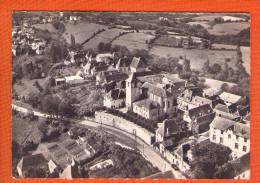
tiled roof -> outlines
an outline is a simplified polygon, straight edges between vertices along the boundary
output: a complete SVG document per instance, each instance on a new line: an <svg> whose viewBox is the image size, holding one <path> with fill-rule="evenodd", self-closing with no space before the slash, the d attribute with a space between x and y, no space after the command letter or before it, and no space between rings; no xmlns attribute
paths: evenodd
<svg viewBox="0 0 260 183"><path fill-rule="evenodd" d="M149 99L143 99L145 100L140 100L136 102L134 102L134 104L140 107L143 107L147 109L156 109L160 107L158 106L156 106L158 105L151 100Z"/></svg>
<svg viewBox="0 0 260 183"><path fill-rule="evenodd" d="M220 99L223 99L221 100L226 101L232 103L237 103L241 98L241 96L225 92L224 92L219 95Z"/></svg>
<svg viewBox="0 0 260 183"><path fill-rule="evenodd" d="M129 67L131 63L133 58L131 57L122 57L124 58L120 58L117 63L116 65L118 68L123 67Z"/></svg>
<svg viewBox="0 0 260 183"><path fill-rule="evenodd" d="M157 96L165 98L173 96L172 95L172 93L165 89L160 87L156 86L153 84L146 82L142 85L142 88L146 88L148 89L148 93L151 93Z"/></svg>
<svg viewBox="0 0 260 183"><path fill-rule="evenodd" d="M215 106L215 110L218 110L224 112L229 113L229 109L228 106L222 104L218 104Z"/></svg>
<svg viewBox="0 0 260 183"><path fill-rule="evenodd" d="M217 116L215 116L215 117L211 124L210 125L211 127L221 130L227 130L229 128L233 127L236 122L228 119Z"/></svg>
<svg viewBox="0 0 260 183"><path fill-rule="evenodd" d="M246 125L238 122L236 124L235 122L234 129L234 134L239 135L237 136L243 137L249 139L250 137L250 130L249 126Z"/></svg>
<svg viewBox="0 0 260 183"><path fill-rule="evenodd" d="M146 66L141 58L142 57L134 57L132 60L131 65L129 65L133 68L145 68Z"/></svg>
<svg viewBox="0 0 260 183"><path fill-rule="evenodd" d="M163 137L167 137L178 133L179 132L179 128L178 125L177 125L175 120L171 119L168 119L164 120L157 130L157 134L158 133Z"/></svg>
<svg viewBox="0 0 260 183"><path fill-rule="evenodd" d="M231 161L231 164L235 172L235 176L237 176L246 171L250 169L250 153L248 153L235 160Z"/></svg>
<svg viewBox="0 0 260 183"><path fill-rule="evenodd" d="M162 80L164 76L160 74L156 74L156 75L139 76L138 79L140 81L144 83L144 82L153 83L157 83L155 84L159 83L162 83Z"/></svg>
<svg viewBox="0 0 260 183"><path fill-rule="evenodd" d="M114 81L117 82L126 80L128 77L128 75L126 73L116 72L111 74L105 75L105 80L108 82Z"/></svg>
<svg viewBox="0 0 260 183"><path fill-rule="evenodd" d="M31 167L35 167L43 165L46 165L47 167L48 161L44 158L43 154L37 154L33 155L29 155L22 157L22 158L18 164L17 166L23 171L25 169Z"/></svg>
<svg viewBox="0 0 260 183"><path fill-rule="evenodd" d="M126 95L124 91L120 89L112 89L111 91L106 94L106 97L110 99L110 100L114 100L123 99L127 96Z"/></svg>
<svg viewBox="0 0 260 183"><path fill-rule="evenodd" d="M202 104L207 104L212 105L212 100L202 97L198 96L194 96L196 97L193 97L192 101L195 105L196 103L199 104L197 103Z"/></svg>
<svg viewBox="0 0 260 183"><path fill-rule="evenodd" d="M211 96L215 96L220 94L221 92L221 91L215 88L208 88L203 90L204 95Z"/></svg>
<svg viewBox="0 0 260 183"><path fill-rule="evenodd" d="M188 112L191 119L195 118L195 119L209 114L213 113L213 111L209 104L204 104L206 105L203 105L190 109Z"/></svg>

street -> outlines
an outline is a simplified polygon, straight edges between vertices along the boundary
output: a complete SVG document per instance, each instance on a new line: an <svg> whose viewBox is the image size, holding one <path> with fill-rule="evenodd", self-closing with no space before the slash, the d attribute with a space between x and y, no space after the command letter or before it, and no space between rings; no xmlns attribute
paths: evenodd
<svg viewBox="0 0 260 183"><path fill-rule="evenodd" d="M148 161L149 161L161 171L163 172L171 170L175 178L180 179L185 179L187 178L182 175L182 173L178 171L173 169L168 161L161 157L161 155L151 146L147 144L138 137L114 127L105 125L102 125L102 129L106 131L108 133L114 135L118 137L124 136L134 141L136 141L136 147ZM85 120L77 122L81 125L88 127L96 128L100 128L100 124L96 122L88 120ZM18 106L14 104L12 104L12 108L23 113L27 113L30 111L29 110L23 107ZM47 117L50 115L41 112L33 111L34 115L41 117Z"/></svg>

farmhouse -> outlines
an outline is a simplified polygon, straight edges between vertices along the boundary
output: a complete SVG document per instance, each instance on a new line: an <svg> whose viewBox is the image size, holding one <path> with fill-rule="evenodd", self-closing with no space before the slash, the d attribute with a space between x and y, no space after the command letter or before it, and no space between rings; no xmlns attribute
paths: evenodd
<svg viewBox="0 0 260 183"><path fill-rule="evenodd" d="M122 57L124 58L120 58L117 63L115 68L119 71L127 73L130 72L130 66L133 58L131 57Z"/></svg>
<svg viewBox="0 0 260 183"><path fill-rule="evenodd" d="M203 105L199 106L188 110L184 112L183 119L186 122L188 130L195 130L200 133L209 129L209 125L212 121L214 118L215 114L213 110L208 103Z"/></svg>
<svg viewBox="0 0 260 183"><path fill-rule="evenodd" d="M178 105L178 109L184 111L188 110L190 106L190 104L192 100L195 96L202 96L203 94L203 90L201 88L194 86L188 86L190 87L186 87L184 91L178 96L177 101Z"/></svg>
<svg viewBox="0 0 260 183"><path fill-rule="evenodd" d="M237 122L224 118L217 116L216 116L210 125L209 135L210 139L210 141L216 143L221 144L230 148L233 152L233 156L235 157L239 157L249 152L250 150L250 130L248 126L244 124Z"/></svg>
<svg viewBox="0 0 260 183"><path fill-rule="evenodd" d="M104 106L110 108L119 108L125 106L125 96L126 96L124 91L121 89L113 89L110 91L106 94L105 93L103 104L104 102Z"/></svg>
<svg viewBox="0 0 260 183"><path fill-rule="evenodd" d="M76 75L74 76L68 76L64 77L66 83L70 84L71 85L80 84L84 83L84 78L80 77L82 76Z"/></svg>
<svg viewBox="0 0 260 183"><path fill-rule="evenodd" d="M224 103L228 106L235 104L237 104L242 98L241 96L225 92L224 92L219 95L220 99L224 101Z"/></svg>
<svg viewBox="0 0 260 183"><path fill-rule="evenodd" d="M168 150L169 150L176 146L180 137L180 132L179 127L174 119L167 119L162 122L163 123L158 123L158 127L156 131L156 144L159 151L164 157L165 155L166 148Z"/></svg>
<svg viewBox="0 0 260 183"><path fill-rule="evenodd" d="M141 58L142 57L133 57L130 67L131 72L142 72L146 71L147 66L146 66L144 62Z"/></svg>
<svg viewBox="0 0 260 183"><path fill-rule="evenodd" d="M112 62L114 58L114 53L110 54L112 53L103 53L101 54L97 54L96 57L96 61L99 62L103 62L107 64L113 63Z"/></svg>
<svg viewBox="0 0 260 183"><path fill-rule="evenodd" d="M224 17L220 17L222 18L224 22L236 22L247 21L245 20L247 19L238 17L230 16L222 16Z"/></svg>

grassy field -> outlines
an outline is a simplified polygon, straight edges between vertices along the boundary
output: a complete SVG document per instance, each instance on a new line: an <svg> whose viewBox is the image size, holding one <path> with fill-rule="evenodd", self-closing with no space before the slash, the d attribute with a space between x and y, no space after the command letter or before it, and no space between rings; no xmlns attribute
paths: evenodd
<svg viewBox="0 0 260 183"><path fill-rule="evenodd" d="M41 30L47 30L51 33L57 33L57 29L55 29L53 25L49 23L45 23L47 24L34 24L33 27L34 27Z"/></svg>
<svg viewBox="0 0 260 183"><path fill-rule="evenodd" d="M130 51L136 49L147 49L147 44L144 42L147 40L149 40L155 37L152 35L147 34L143 33L130 33L120 37L113 42L113 44L122 45L122 46L126 46Z"/></svg>
<svg viewBox="0 0 260 183"><path fill-rule="evenodd" d="M238 33L242 30L247 28L250 27L250 23L248 22L231 22L229 23L217 24L212 28L214 29L208 29L208 32L213 35L221 35L228 34L233 35Z"/></svg>
<svg viewBox="0 0 260 183"><path fill-rule="evenodd" d="M68 23L64 26L66 26L66 30L64 34L63 35L68 43L70 43L71 39L71 34L73 34L75 38L75 42L77 43L81 43L83 42L95 32L96 32L101 29L106 28L106 26L98 24L86 22L81 22L77 24L72 23Z"/></svg>
<svg viewBox="0 0 260 183"><path fill-rule="evenodd" d="M23 144L26 140L31 140L36 143L39 143L40 139L40 135L41 133L38 129L37 125L37 121L31 121L27 118L24 118L24 119L18 116L14 116L13 114L12 119L12 140L13 140L19 144Z"/></svg>
<svg viewBox="0 0 260 183"><path fill-rule="evenodd" d="M193 21L195 22L190 22L187 24L192 25L197 25L198 24L206 28L206 29L210 27L209 22L207 21Z"/></svg>
<svg viewBox="0 0 260 183"><path fill-rule="evenodd" d="M191 65L192 69L199 70L200 70L205 61L208 59L210 60L210 64L219 63L222 67L224 64L225 58L230 58L231 60L231 66L233 66L236 56L236 51L218 50L207 50L193 49L189 50L181 48L165 47L159 46L155 46L151 49L150 53L154 55L156 58L156 56L165 57L174 57L185 56L191 61ZM247 72L251 73L250 72L250 48L246 47L241 47L241 50L243 55L244 65L246 68Z"/></svg>
<svg viewBox="0 0 260 183"><path fill-rule="evenodd" d="M192 18L193 20L198 21L214 21L215 18L218 18L224 16L224 14L213 15L209 15L205 14L206 15L201 15L197 17Z"/></svg>
<svg viewBox="0 0 260 183"><path fill-rule="evenodd" d="M85 44L84 45L84 49L96 48L100 42L107 43L111 41L114 37L118 36L120 32L124 32L124 30L115 28L111 29L109 29L99 34L92 39L88 42Z"/></svg>

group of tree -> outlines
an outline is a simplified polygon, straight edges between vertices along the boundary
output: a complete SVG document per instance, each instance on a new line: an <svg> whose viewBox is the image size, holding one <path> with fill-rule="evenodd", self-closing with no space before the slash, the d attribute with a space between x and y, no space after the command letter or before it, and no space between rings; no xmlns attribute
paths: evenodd
<svg viewBox="0 0 260 183"><path fill-rule="evenodd" d="M52 22L54 23L52 24L54 28L60 32L60 33L64 33L66 31L66 27L65 26L62 22L58 21L54 21L56 22Z"/></svg>
<svg viewBox="0 0 260 183"><path fill-rule="evenodd" d="M223 178L229 179L234 177L234 170L233 168L228 162L230 159L231 150L229 148L222 145L216 144L209 141L203 141L205 142L197 143L193 144L191 147L192 156L193 158L191 162L191 169L189 173L191 177L191 178L210 179L214 178L221 179L225 179Z"/></svg>

